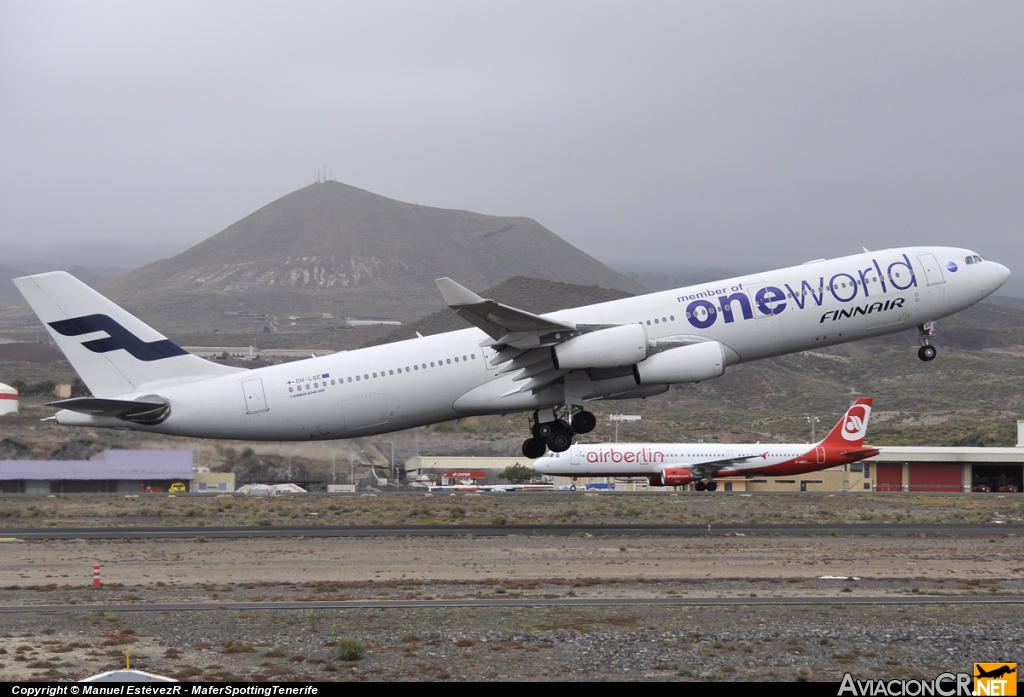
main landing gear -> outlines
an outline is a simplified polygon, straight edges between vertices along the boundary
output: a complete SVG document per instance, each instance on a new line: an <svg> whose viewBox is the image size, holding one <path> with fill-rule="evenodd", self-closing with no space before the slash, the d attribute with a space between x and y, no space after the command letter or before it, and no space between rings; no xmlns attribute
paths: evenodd
<svg viewBox="0 0 1024 697"><path fill-rule="evenodd" d="M548 448L553 452L564 452L571 446L574 435L588 433L596 427L596 418L593 413L581 409L574 412L571 406L565 410L568 421L557 414L557 409L536 410L532 419L531 431L532 437L523 442L522 451L525 457L532 459L542 457Z"/></svg>
<svg viewBox="0 0 1024 697"><path fill-rule="evenodd" d="M702 480L694 482L694 490L697 491L712 491L712 492L717 490L717 482L712 480L706 482Z"/></svg>
<svg viewBox="0 0 1024 697"><path fill-rule="evenodd" d="M919 339L922 345L918 351L918 357L925 362L933 360L937 354L936 348L930 344L930 338L935 335L934 322L928 322L918 327L918 333Z"/></svg>

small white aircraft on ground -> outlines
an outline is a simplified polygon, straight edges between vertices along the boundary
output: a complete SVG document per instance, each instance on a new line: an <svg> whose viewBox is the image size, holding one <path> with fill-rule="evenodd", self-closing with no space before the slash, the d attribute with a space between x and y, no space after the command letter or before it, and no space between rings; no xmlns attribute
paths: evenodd
<svg viewBox="0 0 1024 697"><path fill-rule="evenodd" d="M1010 275L1007 268L962 248L916 247L861 254L540 315L486 300L446 277L437 282L446 303L474 328L251 370L223 366L194 356L67 273L55 272L15 279L15 283L93 395L59 401L56 419L61 425L121 428L194 437L273 441L338 439L379 434L470 416L532 411L531 436L523 444L523 455L532 458L569 449L574 434L592 431L597 418L583 407L588 400L641 398L665 392L672 385L720 377L729 365L916 328L921 336L920 359L933 360L932 322L977 303L998 289Z"/></svg>
<svg viewBox="0 0 1024 697"><path fill-rule="evenodd" d="M547 475L578 477L647 477L652 486L680 486L692 483L697 491L716 491L716 478L744 476L787 476L817 471L855 462L879 454L877 449L862 446L871 411L872 399L863 397L856 402L822 441L812 444L622 443L571 446L567 452L550 454L533 462L534 471Z"/></svg>

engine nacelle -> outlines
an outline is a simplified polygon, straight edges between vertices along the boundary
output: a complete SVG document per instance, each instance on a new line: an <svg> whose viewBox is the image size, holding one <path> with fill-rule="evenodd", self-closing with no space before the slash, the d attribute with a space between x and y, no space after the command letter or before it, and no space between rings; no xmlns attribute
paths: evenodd
<svg viewBox="0 0 1024 697"><path fill-rule="evenodd" d="M681 486L689 484L692 480L692 470L683 468L667 468L662 471L660 478L651 477L651 484L655 486Z"/></svg>
<svg viewBox="0 0 1024 697"><path fill-rule="evenodd" d="M647 357L648 347L647 332L643 326L636 324L630 324L600 330L579 336L552 347L552 356L555 368L569 370L595 368L613 368L627 366L643 361Z"/></svg>
<svg viewBox="0 0 1024 697"><path fill-rule="evenodd" d="M662 383L687 383L696 382L720 376L724 373L726 361L723 347L719 342L711 341L676 348L656 354L633 366L635 381L640 385L648 385Z"/></svg>

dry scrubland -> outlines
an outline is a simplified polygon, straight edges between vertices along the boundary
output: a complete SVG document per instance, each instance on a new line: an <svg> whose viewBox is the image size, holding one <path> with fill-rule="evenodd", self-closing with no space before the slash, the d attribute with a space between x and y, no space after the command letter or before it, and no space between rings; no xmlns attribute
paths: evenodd
<svg viewBox="0 0 1024 697"><path fill-rule="evenodd" d="M141 495L51 495L46 497L0 496L0 528L162 525L346 525L471 524L492 525L681 523L685 524L774 523L957 523L1024 522L1024 496L1012 494L959 496L804 493L800 494L670 493L517 492L510 494L383 494L278 496L274 497Z"/></svg>

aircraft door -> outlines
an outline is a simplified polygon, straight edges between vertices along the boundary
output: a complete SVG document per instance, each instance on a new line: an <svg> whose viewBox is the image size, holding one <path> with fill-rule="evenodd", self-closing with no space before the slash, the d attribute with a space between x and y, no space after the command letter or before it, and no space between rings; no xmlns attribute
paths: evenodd
<svg viewBox="0 0 1024 697"><path fill-rule="evenodd" d="M825 449L824 447L817 447L815 450L817 464L824 464L826 458Z"/></svg>
<svg viewBox="0 0 1024 697"><path fill-rule="evenodd" d="M927 283L929 286L941 284L945 282L944 276L940 266L935 256L930 253L916 255L924 271Z"/></svg>
<svg viewBox="0 0 1024 697"><path fill-rule="evenodd" d="M245 396L247 413L251 414L264 412L268 410L262 379L258 378L242 381L243 392Z"/></svg>
<svg viewBox="0 0 1024 697"><path fill-rule="evenodd" d="M580 463L580 458L579 451L576 447L571 447L569 451L570 461L570 466L579 465Z"/></svg>

